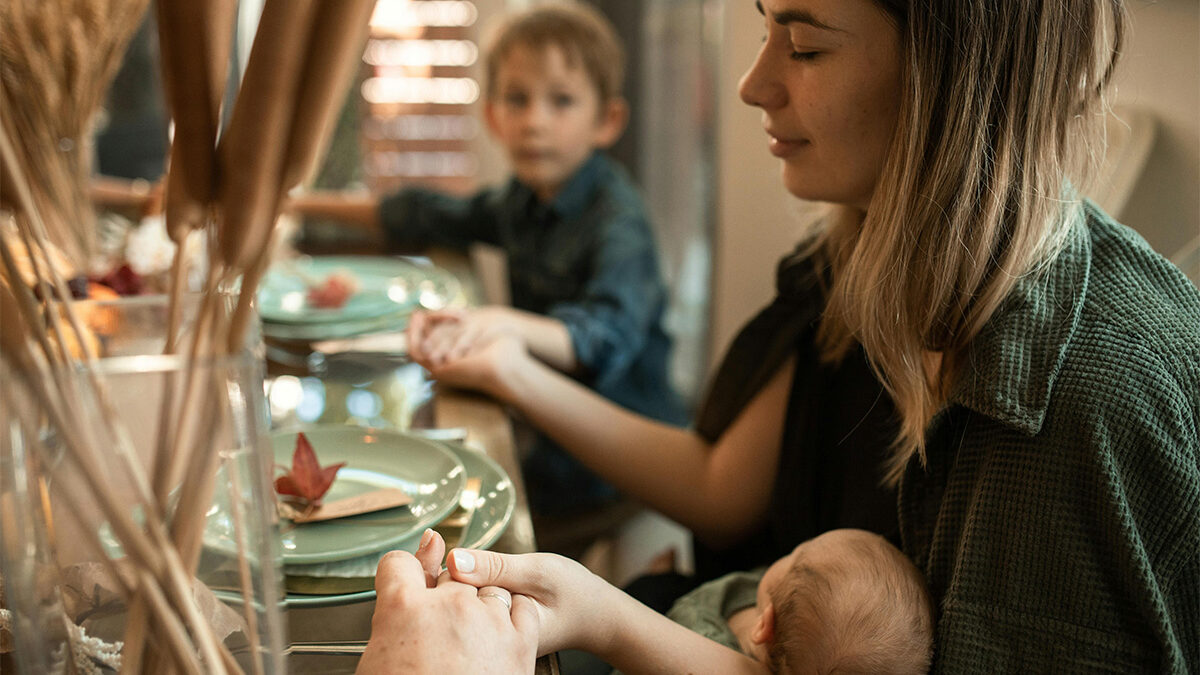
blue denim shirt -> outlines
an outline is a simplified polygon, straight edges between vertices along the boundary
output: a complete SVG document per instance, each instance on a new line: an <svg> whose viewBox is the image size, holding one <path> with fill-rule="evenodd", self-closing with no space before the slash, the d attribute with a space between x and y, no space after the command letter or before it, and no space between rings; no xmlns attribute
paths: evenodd
<svg viewBox="0 0 1200 675"><path fill-rule="evenodd" d="M659 269L657 249L642 200L626 171L603 154L595 152L574 174L551 203L541 204L533 192L514 178L502 186L485 189L469 197L460 198L418 188L405 189L382 200L379 216L391 244L413 246L437 245L463 251L474 241L498 246L507 254L512 306L560 320L568 330L581 372L577 379L600 394L629 409L663 421L680 424L687 420L681 401L669 384L667 372L671 343L662 326L667 294Z"/></svg>

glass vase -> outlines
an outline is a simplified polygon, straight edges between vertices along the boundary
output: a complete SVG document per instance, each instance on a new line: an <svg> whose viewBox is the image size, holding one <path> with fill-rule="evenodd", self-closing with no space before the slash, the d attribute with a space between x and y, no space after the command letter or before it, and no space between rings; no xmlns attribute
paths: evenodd
<svg viewBox="0 0 1200 675"><path fill-rule="evenodd" d="M255 330L240 350L228 355L187 357L198 320L200 298L187 298L175 338L181 355L163 355L170 320L164 295L75 304L85 331L65 344L76 351L84 340L101 355L94 368L72 373L47 388L5 363L1 376L5 406L0 412L0 498L3 530L0 564L14 647L8 655L19 673L86 672L182 672L199 665L202 672L284 673L281 557L271 477L273 466L263 391L262 343ZM229 309L223 296L213 317Z"/></svg>

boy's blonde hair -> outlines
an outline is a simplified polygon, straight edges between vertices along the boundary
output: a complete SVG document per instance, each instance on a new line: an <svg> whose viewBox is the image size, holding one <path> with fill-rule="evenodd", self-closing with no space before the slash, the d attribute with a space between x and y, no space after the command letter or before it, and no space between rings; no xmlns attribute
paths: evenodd
<svg viewBox="0 0 1200 675"><path fill-rule="evenodd" d="M568 64L573 67L581 66L597 90L601 105L620 96L623 84L625 57L622 46L611 23L595 9L583 3L572 2L543 5L504 17L486 42L485 52L486 92L489 97L496 95L496 84L500 64L513 48L524 47L540 51L553 46L561 50Z"/></svg>
<svg viewBox="0 0 1200 675"><path fill-rule="evenodd" d="M772 603L775 607L775 637L768 651L771 672L795 674L850 674L885 673L903 675L927 673L931 662L933 619L932 605L922 575L905 555L879 535L859 530L844 530L822 536L837 536L843 555L815 557L801 549L786 577L773 591Z"/></svg>

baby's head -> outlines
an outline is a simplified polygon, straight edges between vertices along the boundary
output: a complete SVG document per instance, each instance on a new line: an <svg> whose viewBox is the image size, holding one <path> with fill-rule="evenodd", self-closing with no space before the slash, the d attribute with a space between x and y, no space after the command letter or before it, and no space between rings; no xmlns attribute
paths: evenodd
<svg viewBox="0 0 1200 675"><path fill-rule="evenodd" d="M624 70L624 52L612 26L602 15L584 3L555 3L507 16L492 34L486 48L486 115L490 131L507 151L517 178L547 201L596 149L607 148L620 137L629 114L621 93Z"/></svg>
<svg viewBox="0 0 1200 675"><path fill-rule="evenodd" d="M915 674L928 672L932 646L932 608L923 577L909 559L881 536L861 530L843 529L831 531L801 544L791 554L775 562L764 575L758 590L759 623L754 630L754 642L765 646L768 666L776 673L874 673Z"/></svg>

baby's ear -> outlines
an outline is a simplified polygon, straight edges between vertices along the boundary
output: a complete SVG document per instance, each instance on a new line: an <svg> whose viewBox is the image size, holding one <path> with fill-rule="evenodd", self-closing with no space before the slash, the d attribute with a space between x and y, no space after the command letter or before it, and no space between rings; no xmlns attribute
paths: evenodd
<svg viewBox="0 0 1200 675"><path fill-rule="evenodd" d="M774 643L775 639L775 619L776 617L773 603L767 601L750 635L751 640L754 644L768 646Z"/></svg>
<svg viewBox="0 0 1200 675"><path fill-rule="evenodd" d="M626 127L629 117L629 107L626 101L620 97L612 97L601 109L594 140L595 148L606 149L611 146L620 138Z"/></svg>

